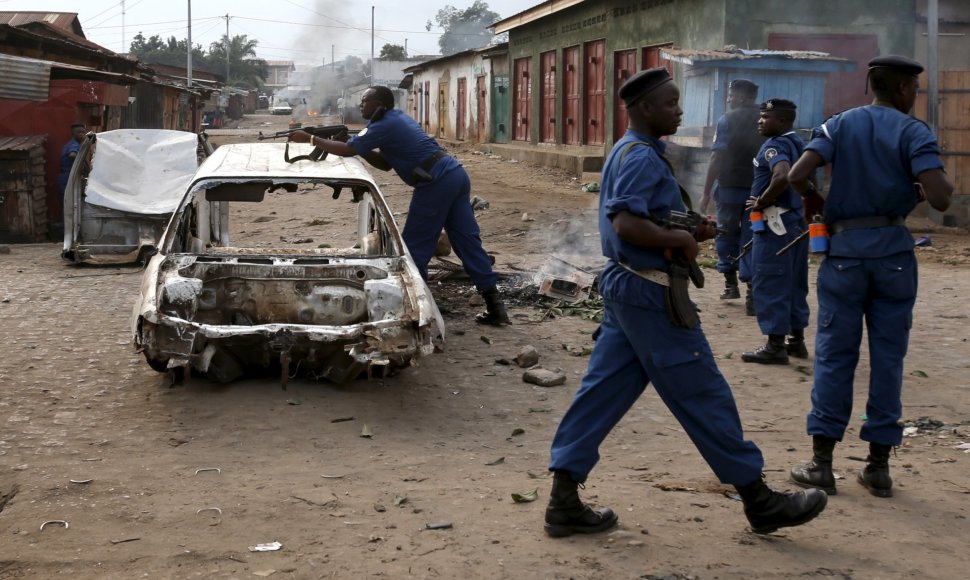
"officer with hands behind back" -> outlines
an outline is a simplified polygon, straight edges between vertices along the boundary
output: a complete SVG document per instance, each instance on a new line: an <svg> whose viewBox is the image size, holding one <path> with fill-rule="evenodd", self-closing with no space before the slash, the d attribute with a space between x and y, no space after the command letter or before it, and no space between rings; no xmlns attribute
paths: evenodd
<svg viewBox="0 0 970 580"><path fill-rule="evenodd" d="M769 99L760 105L759 132L768 138L754 159L754 179L750 197L746 205L748 210L761 212L764 218L761 224L762 231L754 232L751 263L756 315L762 333L768 337L765 345L755 351L742 353L742 361L766 364L788 364L790 356L807 359L808 355L804 340L804 331L808 323L808 240L794 242L806 228L801 197L789 186L788 171L804 150L804 142L792 128L797 107L791 100ZM786 251L779 256L779 251L787 247ZM786 345L785 336L790 335Z"/></svg>
<svg viewBox="0 0 970 580"><path fill-rule="evenodd" d="M676 133L683 112L679 105L680 90L664 67L640 72L626 81L618 93L629 113L630 127L609 153L602 172L599 223L603 254L609 259L598 286L604 301L604 320L594 336L596 341L585 377L553 440L549 470L554 474L549 503L545 513L545 531L552 537L603 531L617 524L617 515L608 508L595 510L582 502L577 491L599 459L599 446L651 382L720 480L737 487L752 529L761 534L810 521L825 508L826 495L816 490L782 493L771 490L762 479L763 458L759 449L745 438L731 389L717 367L710 347L696 317L690 326L675 324L668 310L673 279L670 273L673 262L693 260L698 252L698 243L715 235L710 225L697 229L697 237L684 230L668 229L657 224L673 211L685 211L682 192L664 156L662 137Z"/></svg>
<svg viewBox="0 0 970 580"><path fill-rule="evenodd" d="M491 268L491 260L483 248L479 228L470 201L470 178L458 160L450 156L405 113L395 108L393 92L385 86L372 86L363 93L360 108L363 118L369 121L366 127L345 143L313 136L303 131L294 132L289 139L295 142L310 143L330 153L346 157L359 155L376 168L386 171L393 169L403 181L414 188L407 218L402 235L407 247L423 277L427 278L427 266L434 252L442 227L446 231L454 251L485 301L486 311L476 316L477 321L484 324L500 325L509 323L507 312L497 290L497 276Z"/></svg>
<svg viewBox="0 0 970 580"><path fill-rule="evenodd" d="M813 461L791 468L791 480L802 486L836 492L832 466L833 448L843 437L851 416L854 375L859 358L863 321L868 331L870 366L866 419L859 437L870 443L866 466L857 480L876 497L891 497L893 488L888 465L891 449L902 442L901 399L903 363L907 350L918 280L913 238L905 225L905 219L923 197L940 212L948 208L953 186L944 172L937 140L927 125L909 115L917 96L921 64L901 56L882 56L869 61L868 83L875 96L874 103L836 114L816 129L805 151L789 172L789 179L798 191L809 190L808 178L821 166L832 164L829 192L824 203L824 219L829 235L828 254L819 267L817 283L818 317L812 408L807 419L807 433L813 437Z"/></svg>

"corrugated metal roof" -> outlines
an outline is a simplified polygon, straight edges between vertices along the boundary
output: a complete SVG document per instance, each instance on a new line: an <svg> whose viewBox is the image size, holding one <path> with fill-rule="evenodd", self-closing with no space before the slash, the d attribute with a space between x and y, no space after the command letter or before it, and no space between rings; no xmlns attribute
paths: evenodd
<svg viewBox="0 0 970 580"><path fill-rule="evenodd" d="M0 77L3 81L0 85L0 98L35 101L47 101L49 97L50 73L52 63L48 61L18 57L0 54Z"/></svg>
<svg viewBox="0 0 970 580"><path fill-rule="evenodd" d="M716 60L742 60L771 58L809 60L818 60L847 62L847 59L832 56L828 53L809 51L746 50L742 49L722 50L706 50L661 48L662 56L670 60L687 64L693 64L697 62Z"/></svg>
<svg viewBox="0 0 970 580"><path fill-rule="evenodd" d="M18 26L34 22L45 22L57 27L79 35L84 36L78 17L78 13L29 11L24 12L10 11L0 11L0 23Z"/></svg>
<svg viewBox="0 0 970 580"><path fill-rule="evenodd" d="M0 151L27 151L36 147L44 145L47 139L47 135L33 135L29 136L0 137Z"/></svg>

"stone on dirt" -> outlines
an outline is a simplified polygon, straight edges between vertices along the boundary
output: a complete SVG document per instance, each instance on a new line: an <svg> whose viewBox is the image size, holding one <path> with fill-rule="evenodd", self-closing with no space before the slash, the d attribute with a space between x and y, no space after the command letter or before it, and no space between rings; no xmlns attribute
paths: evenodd
<svg viewBox="0 0 970 580"><path fill-rule="evenodd" d="M527 368L535 366L539 363L540 357L536 348L530 345L525 345L520 351L514 359L517 365L522 368Z"/></svg>
<svg viewBox="0 0 970 580"><path fill-rule="evenodd" d="M558 386L564 384L566 380L566 375L560 371L553 371L541 368L534 368L526 371L523 376L524 382L535 384L542 387L547 387Z"/></svg>

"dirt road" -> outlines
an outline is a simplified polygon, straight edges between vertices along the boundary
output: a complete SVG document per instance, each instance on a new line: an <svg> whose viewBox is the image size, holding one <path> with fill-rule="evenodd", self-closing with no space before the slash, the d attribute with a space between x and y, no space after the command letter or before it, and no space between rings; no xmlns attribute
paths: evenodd
<svg viewBox="0 0 970 580"><path fill-rule="evenodd" d="M595 323L576 317L554 317L527 303L512 308L515 325L500 330L474 325L470 286L461 280L433 287L449 326L446 350L389 379L341 385L292 380L284 393L275 379L247 379L224 387L197 379L173 386L132 351L128 324L140 274L138 268L74 268L61 263L57 244L14 246L0 257L0 536L0 578L558 578L966 578L970 456L955 446L970 441L968 316L964 301L970 287L970 237L936 231L931 248L920 249L921 286L905 375L904 418L924 420L891 461L897 497L877 500L853 481L867 451L857 437L862 420L854 420L845 443L837 448L836 470L843 479L824 516L803 527L760 537L747 531L739 502L729 498L652 389L647 392L609 438L583 497L620 513L620 528L608 534L552 540L540 529L550 482L545 470L551 436L579 383ZM596 262L595 194L581 192L577 181L561 173L457 149L472 176L474 192L491 202L479 215L486 244L502 270L536 269L551 253ZM693 293L722 370L734 388L747 434L765 451L768 482L785 488L788 467L810 455L803 421L809 406L811 365L763 368L740 362L739 354L762 341L753 318L745 317L741 301L720 302L718 277L709 269L710 287ZM495 362L515 355L524 344L538 348L545 368L562 368L569 378L563 387L541 388L522 382L522 369ZM385 191L395 211L407 210L408 190L389 174ZM510 495L538 489L538 501L516 505ZM279 551L251 552L248 547L278 541ZM267 116L253 116L247 126L279 121ZM856 418L864 411L862 392L856 398ZM280 215L281 228L300 228Z"/></svg>

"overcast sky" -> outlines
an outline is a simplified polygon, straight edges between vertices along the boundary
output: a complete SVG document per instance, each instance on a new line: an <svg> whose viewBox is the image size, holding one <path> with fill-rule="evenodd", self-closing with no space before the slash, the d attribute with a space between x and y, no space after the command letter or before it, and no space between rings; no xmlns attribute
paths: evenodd
<svg viewBox="0 0 970 580"><path fill-rule="evenodd" d="M268 60L292 60L299 64L330 63L332 52L338 62L350 54L369 59L371 50L371 7L374 6L374 54L379 56L381 47L387 43L404 45L406 38L409 55L438 54L439 29L425 30L426 21L434 19L438 9L448 3L461 9L471 6L474 0L460 0L430 3L402 0L383 0L353 3L330 0L195 0L191 2L192 18L192 41L206 50L212 42L220 40L226 29L225 15L229 13L229 32L231 36L244 34L259 41L258 57ZM77 12L87 38L116 52L126 52L133 36L140 31L146 36L186 38L189 0L125 0L124 41L122 34L122 2L118 0L0 0L0 11L28 11ZM488 0L489 8L504 18L541 3L541 0Z"/></svg>

